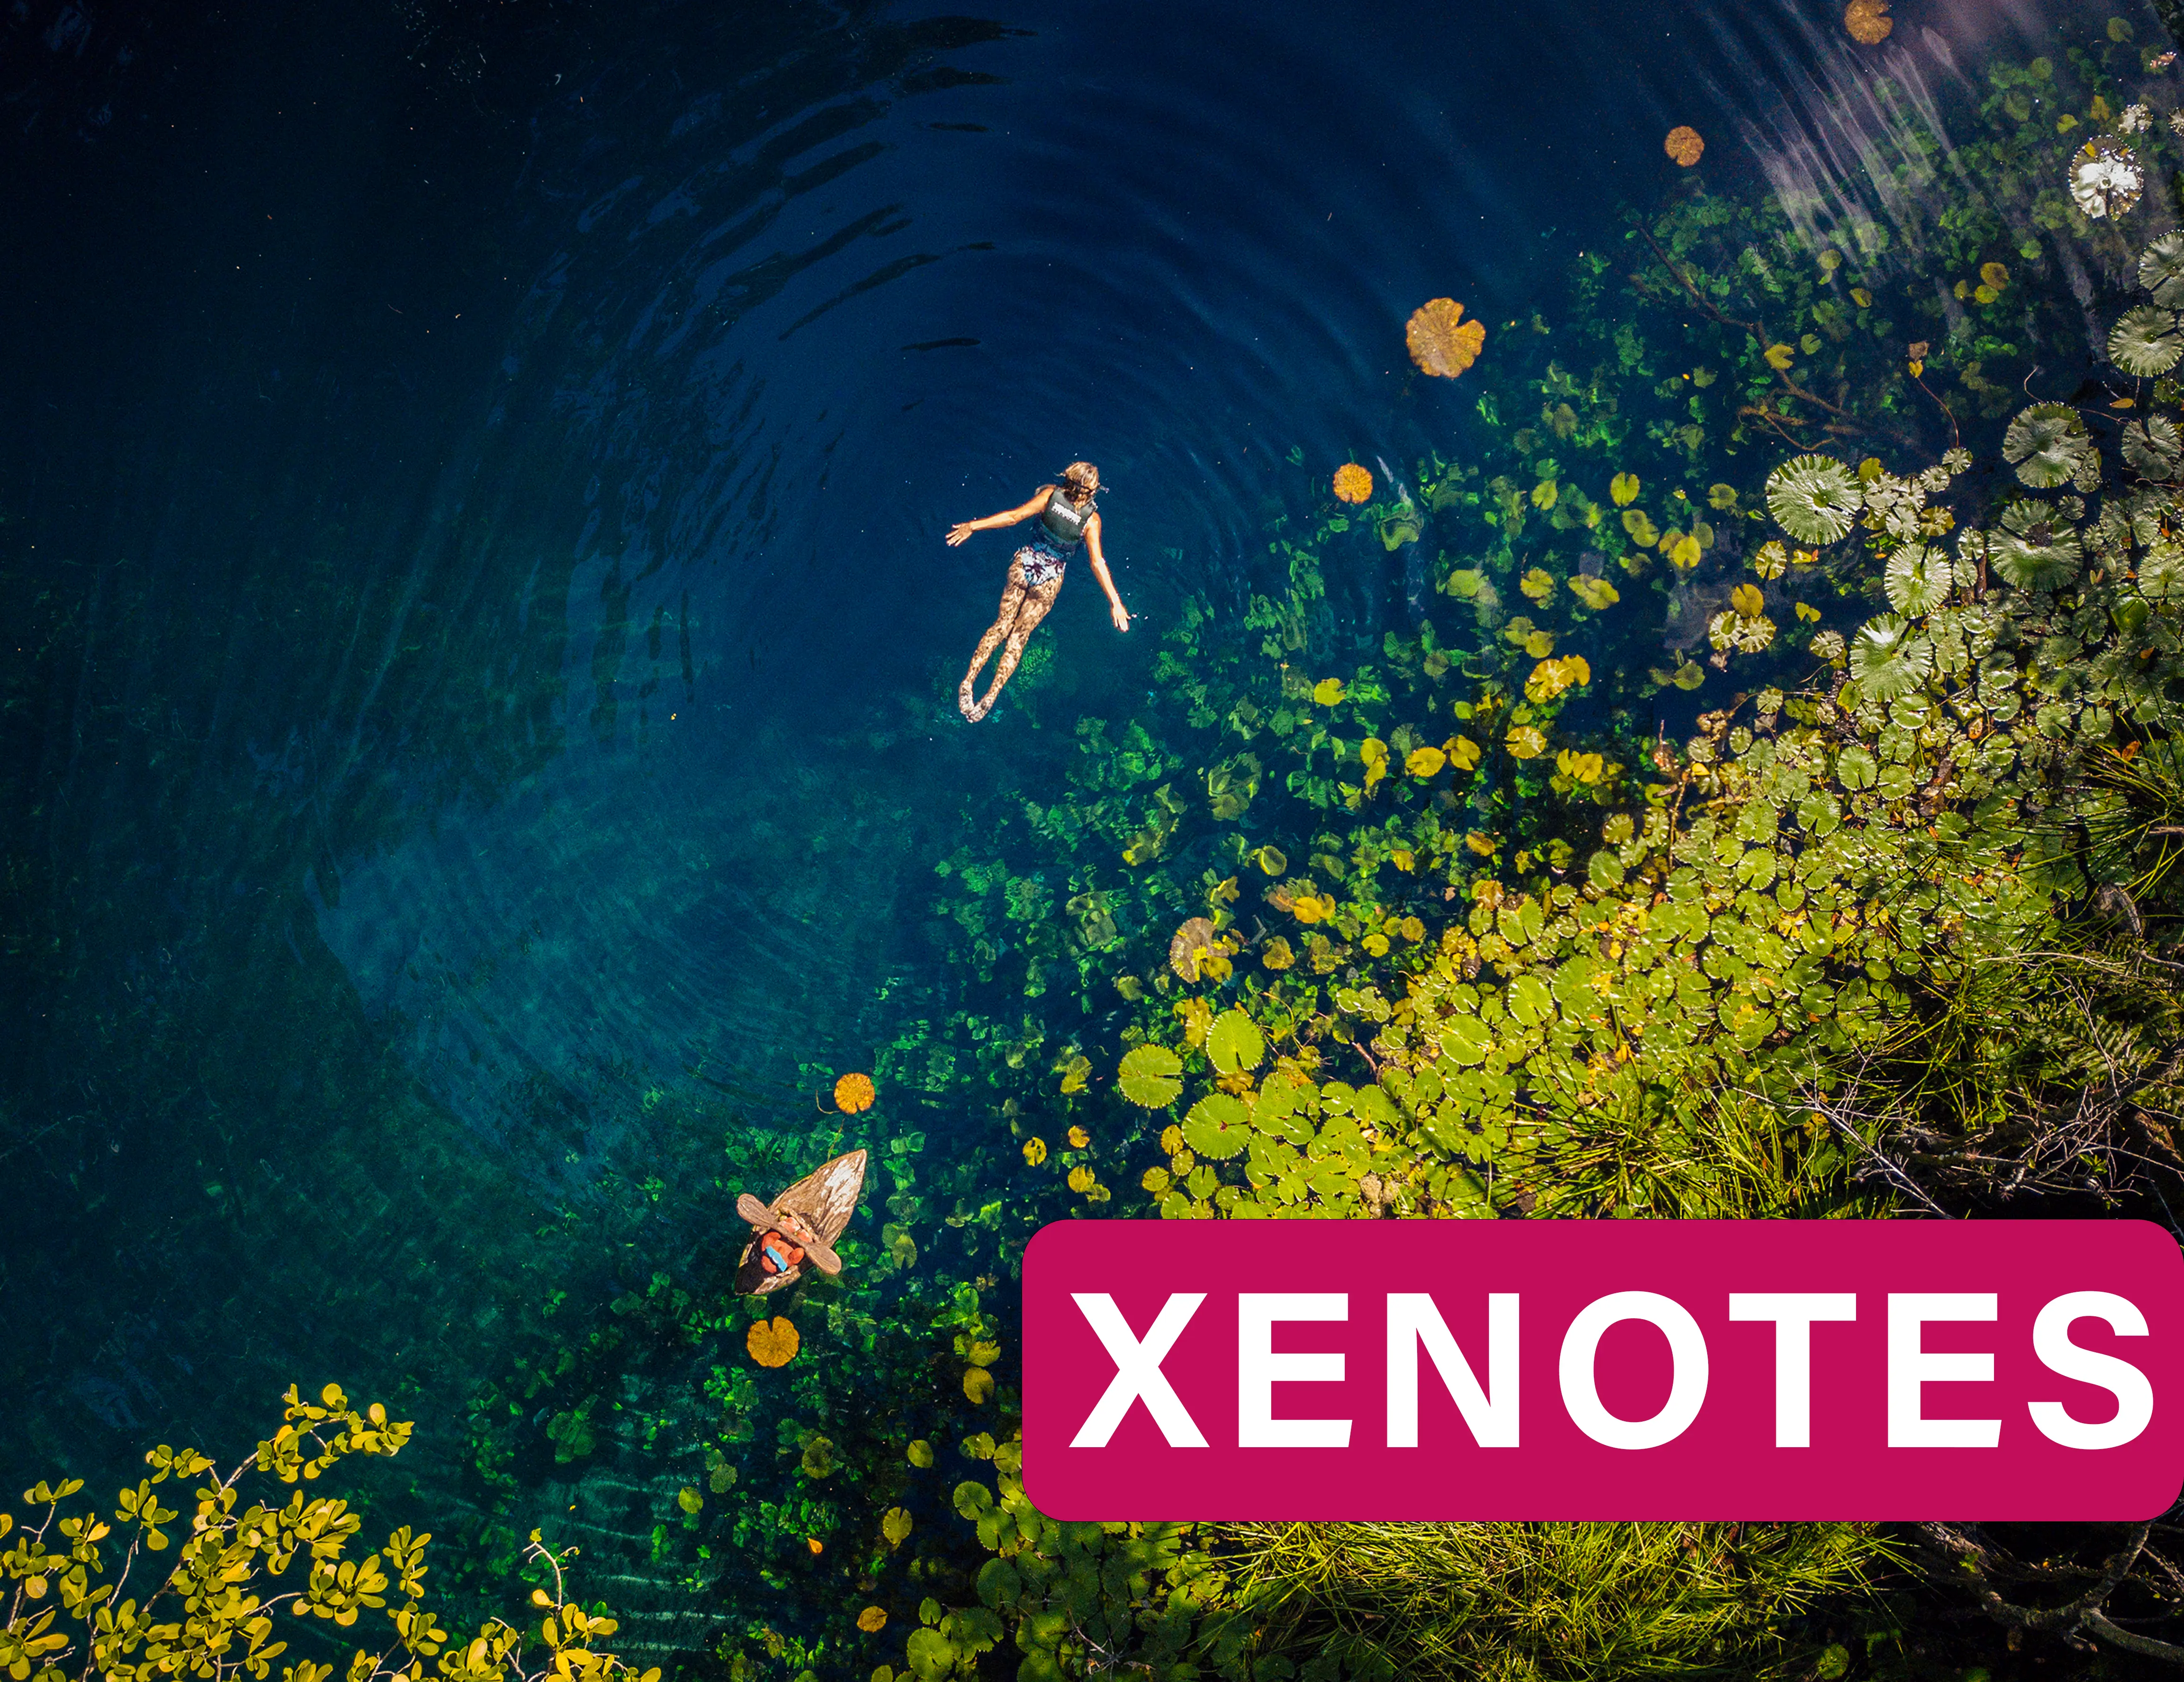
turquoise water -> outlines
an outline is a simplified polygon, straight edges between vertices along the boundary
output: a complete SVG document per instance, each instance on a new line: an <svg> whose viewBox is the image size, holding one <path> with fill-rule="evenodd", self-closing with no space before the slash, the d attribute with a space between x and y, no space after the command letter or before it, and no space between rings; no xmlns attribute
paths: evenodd
<svg viewBox="0 0 2184 1682"><path fill-rule="evenodd" d="M1317 508L1344 459L1403 480L1474 437L1483 381L1425 381L1406 359L1402 323L1425 298L1452 295L1502 333L1565 309L1571 259L1625 244L1616 213L1676 187L1661 135L1694 124L1723 191L1803 187L1851 166L1841 42L1799 10L1557 5L1468 19L1440 9L1038 8L974 18L895 6L493 8L418 4L333 23L310 10L191 20L25 3L5 24L8 447L0 455L0 1145L12 1234L0 1256L0 1462L117 1478L148 1440L248 1441L291 1379L384 1396L421 1429L383 1495L497 1559L546 1514L589 1551L639 1650L669 1655L768 1608L805 1625L853 1585L794 1544L828 1516L746 1483L748 1512L665 1535L676 1490L707 1482L720 1453L713 1371L740 1333L695 1336L661 1301L717 1287L741 1237L732 1205L855 1143L881 1155L842 1313L931 1323L969 1280L1005 1323L1009 1239L976 1216L1009 1190L962 1171L1006 1097L949 1073L944 1022L969 1002L1095 1043L1112 1026L1062 986L1025 995L1001 926L978 955L936 913L936 866L1000 825L1057 905L1078 888L1026 839L1024 809L1064 801L1088 721L1121 731L1162 690L1159 636L1201 610L1234 627L1269 575L1269 532ZM943 546L946 525L1016 503L1075 457L1098 461L1116 582L1139 622L1119 638L1081 564L993 721L964 726L953 687L999 591L1006 539ZM1329 647L1370 648L1430 608L1431 580L1362 531L1329 563ZM1936 112L1963 103L1980 54L2039 47L2054 20L1933 8L1897 41ZM914 1430L916 1358L845 1339L816 1362L812 1413L847 1443L866 1410ZM826 1115L817 1096L849 1069L881 1076L870 1126ZM1636 738L1696 708L1676 691L1624 698L1613 723ZM593 1411L526 1374L588 1347ZM1618 655L1637 667L1691 638L1649 618ZM883 1264L888 1223L912 1232L924 1271Z"/></svg>

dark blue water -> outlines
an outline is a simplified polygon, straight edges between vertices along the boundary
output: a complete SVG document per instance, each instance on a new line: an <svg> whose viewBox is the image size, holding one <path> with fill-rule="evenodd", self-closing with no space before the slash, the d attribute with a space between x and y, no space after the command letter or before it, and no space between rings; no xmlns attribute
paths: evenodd
<svg viewBox="0 0 2184 1682"><path fill-rule="evenodd" d="M905 5L467 3L196 12L20 0L0 19L0 1155L12 1239L0 1251L0 1461L24 1473L122 1462L143 1440L246 1437L290 1378L380 1386L428 1423L413 1461L437 1499L456 1500L464 1406L562 1293L571 1316L718 1245L718 1178L776 1140L788 1165L817 1087L961 992L925 922L933 866L997 790L1050 802L1076 720L1123 712L1150 685L1156 634L1194 598L1225 612L1248 597L1272 521L1316 496L1334 465L1459 449L1477 390L1412 370L1401 325L1427 298L1455 296L1498 331L1526 332L1574 253L1622 247L1618 210L1666 188L1665 130L1696 125L1724 181L1763 180L1747 139L1800 124L1829 8L1027 5L970 16ZM1000 591L1006 539L944 546L946 526L1013 504L1077 457L1101 467L1108 552L1139 630L1118 638L1081 566L994 719L970 729L954 713L954 682ZM1943 56L2042 19L1930 11L1901 32L1947 93ZM1346 621L1370 637L1402 612L1401 563L1368 557L1336 586ZM916 1118L936 1158L980 1098Z"/></svg>

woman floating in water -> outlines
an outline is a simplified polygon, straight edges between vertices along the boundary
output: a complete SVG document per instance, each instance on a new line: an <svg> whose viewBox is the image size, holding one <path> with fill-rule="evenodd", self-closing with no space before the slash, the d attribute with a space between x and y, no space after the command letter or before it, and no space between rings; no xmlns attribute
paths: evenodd
<svg viewBox="0 0 2184 1682"><path fill-rule="evenodd" d="M1130 618L1115 588L1101 547L1101 521L1093 498L1100 485L1095 466L1082 461L1072 464L1061 476L1061 483L1041 486L1032 498L1017 508L950 527L946 542L959 546L974 532L1015 525L1037 515L1041 522L1031 542L1018 549L1011 562L996 620L982 638L959 689L959 706L967 721L976 721L986 716L1019 662L1030 636L1051 608L1061 586L1067 560L1081 542L1087 549L1095 576L1110 601L1112 619L1118 631L1128 632ZM997 648L1001 651L992 682L983 699L974 701L974 679Z"/></svg>

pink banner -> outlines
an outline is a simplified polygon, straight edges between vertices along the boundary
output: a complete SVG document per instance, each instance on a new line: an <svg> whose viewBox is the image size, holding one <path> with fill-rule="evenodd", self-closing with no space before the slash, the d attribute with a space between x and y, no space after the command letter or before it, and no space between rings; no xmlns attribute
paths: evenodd
<svg viewBox="0 0 2184 1682"><path fill-rule="evenodd" d="M1023 1258L1025 1490L1040 1511L1063 1520L2140 1519L2164 1511L2184 1484L2184 1256L2160 1228L2141 1222L1079 1221L1049 1224Z"/></svg>

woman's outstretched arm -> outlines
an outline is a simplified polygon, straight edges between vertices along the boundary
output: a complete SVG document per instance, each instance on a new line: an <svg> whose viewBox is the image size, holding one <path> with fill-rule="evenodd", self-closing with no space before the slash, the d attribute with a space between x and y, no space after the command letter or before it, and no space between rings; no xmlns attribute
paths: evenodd
<svg viewBox="0 0 2184 1682"><path fill-rule="evenodd" d="M1101 547L1101 521L1095 513L1086 523L1085 543L1095 576L1110 603L1112 620L1119 632L1128 632L1131 617L1116 590Z"/></svg>
<svg viewBox="0 0 2184 1682"><path fill-rule="evenodd" d="M1031 499L1015 508L979 519L954 525L948 532L946 541L950 546L960 546L974 532L1012 526L1044 511L1048 499L1056 487L1050 484L1040 487Z"/></svg>

